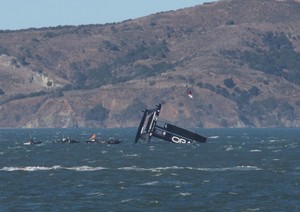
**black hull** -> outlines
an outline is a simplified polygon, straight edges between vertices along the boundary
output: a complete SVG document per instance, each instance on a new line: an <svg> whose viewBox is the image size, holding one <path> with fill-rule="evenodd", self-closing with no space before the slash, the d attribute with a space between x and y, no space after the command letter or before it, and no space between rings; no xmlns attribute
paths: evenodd
<svg viewBox="0 0 300 212"><path fill-rule="evenodd" d="M172 143L176 143L185 144L197 142L202 143L206 142L207 138L194 132L187 130L169 123L162 121L158 120L161 108L160 104L154 109L149 110L147 109L145 110L143 116L139 125L137 133L134 142L137 143L141 139L147 141L145 142L150 142L152 136Z"/></svg>

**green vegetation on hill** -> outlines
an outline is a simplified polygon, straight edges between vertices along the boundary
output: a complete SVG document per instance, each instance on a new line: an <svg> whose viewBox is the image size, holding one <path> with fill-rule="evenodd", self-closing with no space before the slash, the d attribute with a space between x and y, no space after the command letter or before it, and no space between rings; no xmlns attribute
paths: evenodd
<svg viewBox="0 0 300 212"><path fill-rule="evenodd" d="M102 122L107 119L109 112L109 110L104 107L103 106L102 104L98 104L96 105L87 111L85 116L86 120L102 121L100 122Z"/></svg>
<svg viewBox="0 0 300 212"><path fill-rule="evenodd" d="M259 70L272 75L284 77L284 78L293 83L300 85L300 53L295 51L293 46L285 33L281 32L273 32L269 31L261 35L261 38L263 45L261 48L257 47L251 51L240 51L226 50L221 52L227 57L234 59L239 59L243 63L248 65L252 69ZM255 44L251 45L248 46L255 46Z"/></svg>

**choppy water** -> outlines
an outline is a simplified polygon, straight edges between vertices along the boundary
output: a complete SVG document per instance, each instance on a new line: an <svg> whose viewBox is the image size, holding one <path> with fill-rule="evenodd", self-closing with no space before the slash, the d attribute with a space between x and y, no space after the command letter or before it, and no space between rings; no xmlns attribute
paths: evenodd
<svg viewBox="0 0 300 212"><path fill-rule="evenodd" d="M78 129L74 130L56 129L37 129L33 130L15 129L1 129L0 134L0 211L24 211L28 210L49 211L183 211L300 211L300 129L219 129L201 130L201 134L205 135L209 138L206 144L193 145L181 144L173 144L153 139L150 144L133 144L136 129ZM82 142L78 144L60 144L54 142L65 136L84 141L95 131L102 138L114 137L124 140L120 145L88 144ZM30 135L43 142L41 145L24 146L23 142L27 140Z"/></svg>

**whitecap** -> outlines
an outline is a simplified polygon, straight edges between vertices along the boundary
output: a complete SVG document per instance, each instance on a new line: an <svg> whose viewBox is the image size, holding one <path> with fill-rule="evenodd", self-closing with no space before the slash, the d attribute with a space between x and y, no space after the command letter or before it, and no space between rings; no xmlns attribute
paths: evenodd
<svg viewBox="0 0 300 212"><path fill-rule="evenodd" d="M107 168L101 167L91 167L87 166L69 167L62 167L58 165L54 165L56 166L47 167L43 166L36 166L18 167L3 167L0 171L10 171L8 172L15 171L26 171L30 172L37 171L41 171L58 170L66 170L83 171L96 171L105 169Z"/></svg>
<svg viewBox="0 0 300 212"><path fill-rule="evenodd" d="M95 171L107 169L108 168L102 167L98 167L82 166L76 166L78 167L74 167L64 168L68 170L83 171Z"/></svg>
<svg viewBox="0 0 300 212"><path fill-rule="evenodd" d="M261 169L255 166L239 166L229 167L211 168L206 168L188 167L181 167L175 166L165 167L147 168L141 168L134 166L130 167L121 167L117 168L118 170L133 171L143 171L156 172L161 173L162 171L171 170L181 170L186 169L200 171L214 172L229 171L254 171L261 170ZM175 173L171 173L172 175ZM175 174L176 176L176 173Z"/></svg>
<svg viewBox="0 0 300 212"><path fill-rule="evenodd" d="M121 200L121 203L125 203L136 200L134 199L123 199L125 200Z"/></svg>
<svg viewBox="0 0 300 212"><path fill-rule="evenodd" d="M253 150L248 151L250 152L263 152L261 150L257 149L253 149Z"/></svg>
<svg viewBox="0 0 300 212"><path fill-rule="evenodd" d="M134 166L130 166L132 167L119 167L118 170L135 171L146 171L155 172L159 172L167 170L178 170L185 169L185 167L172 166L170 167L161 167L145 168L141 168Z"/></svg>
<svg viewBox="0 0 300 212"><path fill-rule="evenodd" d="M128 154L124 156L128 157L138 157L140 155L136 154Z"/></svg>
<svg viewBox="0 0 300 212"><path fill-rule="evenodd" d="M158 181L151 181L153 182L149 182L140 184L141 185L145 185L149 186L158 184Z"/></svg>
<svg viewBox="0 0 300 212"><path fill-rule="evenodd" d="M158 167L155 169L160 170L177 170L186 169L184 167L172 166L168 167Z"/></svg>
<svg viewBox="0 0 300 212"><path fill-rule="evenodd" d="M193 194L191 193L185 192L187 193L178 193L182 196L189 196Z"/></svg>
<svg viewBox="0 0 300 212"><path fill-rule="evenodd" d="M215 139L219 138L219 136L210 136L209 139Z"/></svg>
<svg viewBox="0 0 300 212"><path fill-rule="evenodd" d="M291 143L287 145L284 146L287 148L297 148L298 147L298 143Z"/></svg>
<svg viewBox="0 0 300 212"><path fill-rule="evenodd" d="M28 172L37 171L46 171L50 170L59 169L62 167L58 166L46 167L42 166L28 166L26 167L3 167L0 171L30 171Z"/></svg>
<svg viewBox="0 0 300 212"><path fill-rule="evenodd" d="M193 168L196 170L200 171L215 172L232 171L256 171L261 170L261 169L255 166L237 166L233 167L229 167L215 168Z"/></svg>
<svg viewBox="0 0 300 212"><path fill-rule="evenodd" d="M230 146L225 146L225 150L228 151L230 151L234 149L232 145L228 145Z"/></svg>
<svg viewBox="0 0 300 212"><path fill-rule="evenodd" d="M102 196L105 194L101 192L90 192L92 193L88 193L87 195L92 196Z"/></svg>
<svg viewBox="0 0 300 212"><path fill-rule="evenodd" d="M148 202L151 204L158 204L160 202L156 200Z"/></svg>
<svg viewBox="0 0 300 212"><path fill-rule="evenodd" d="M136 167L137 166L134 166L130 167L120 167L116 169L120 170L133 171L131 170L135 171L141 171L141 169Z"/></svg>

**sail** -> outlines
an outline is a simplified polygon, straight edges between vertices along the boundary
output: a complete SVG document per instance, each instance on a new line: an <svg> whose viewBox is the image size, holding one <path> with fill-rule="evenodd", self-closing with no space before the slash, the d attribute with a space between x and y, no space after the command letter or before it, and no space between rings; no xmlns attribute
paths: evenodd
<svg viewBox="0 0 300 212"><path fill-rule="evenodd" d="M97 135L96 137L96 134L93 134L91 138L92 139L96 139Z"/></svg>

